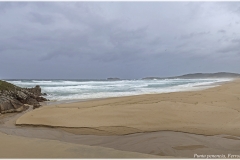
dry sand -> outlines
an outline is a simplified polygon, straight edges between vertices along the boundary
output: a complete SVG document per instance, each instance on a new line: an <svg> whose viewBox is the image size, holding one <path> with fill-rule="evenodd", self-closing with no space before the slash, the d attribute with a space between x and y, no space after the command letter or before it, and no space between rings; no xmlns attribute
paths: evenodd
<svg viewBox="0 0 240 160"><path fill-rule="evenodd" d="M69 132L77 134L111 135L122 135L136 133L140 133L156 131L176 131L183 132L206 135L213 135L224 134L234 136L240 136L240 80L236 80L216 87L200 91L194 91L144 95L124 97L112 98L82 102L46 106L29 112L20 117L16 122L17 125L28 125L43 126L60 127Z"/></svg>

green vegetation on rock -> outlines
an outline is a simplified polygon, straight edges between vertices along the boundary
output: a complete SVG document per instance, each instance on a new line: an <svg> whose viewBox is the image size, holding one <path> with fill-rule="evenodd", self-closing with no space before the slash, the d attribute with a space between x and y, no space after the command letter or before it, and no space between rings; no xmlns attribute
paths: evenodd
<svg viewBox="0 0 240 160"><path fill-rule="evenodd" d="M16 89L16 88L20 88L10 83L0 80L0 91L9 90L7 91L12 91Z"/></svg>

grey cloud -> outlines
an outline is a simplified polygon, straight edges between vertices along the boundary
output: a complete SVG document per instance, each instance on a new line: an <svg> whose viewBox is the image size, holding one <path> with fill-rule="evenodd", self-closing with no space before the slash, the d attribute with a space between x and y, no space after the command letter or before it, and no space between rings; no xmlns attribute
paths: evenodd
<svg viewBox="0 0 240 160"><path fill-rule="evenodd" d="M70 58L77 54L78 51L77 51L73 49L61 47L57 50L53 50L55 51L51 52L44 56L40 58L41 61L48 60L50 60L56 58L60 56L68 57Z"/></svg>
<svg viewBox="0 0 240 160"><path fill-rule="evenodd" d="M12 3L6 2L1 2L0 5L0 11L5 11L5 10L10 8L11 6L12 8Z"/></svg>
<svg viewBox="0 0 240 160"><path fill-rule="evenodd" d="M222 29L222 30L217 31L220 33L226 33L226 31Z"/></svg>
<svg viewBox="0 0 240 160"><path fill-rule="evenodd" d="M239 53L240 49L240 48L239 44L233 44L233 45L225 47L223 47L223 48L218 50L218 52L224 53L226 56L227 54L230 55L231 54L236 55L234 54Z"/></svg>
<svg viewBox="0 0 240 160"><path fill-rule="evenodd" d="M180 39L190 39L196 37L207 35L211 34L210 33L209 31L207 32L193 32L189 34L185 34L180 36Z"/></svg>
<svg viewBox="0 0 240 160"><path fill-rule="evenodd" d="M32 12L28 14L28 19L32 22L39 23L43 25L50 25L48 24L54 23L54 21L53 17L50 16L52 15L46 15L38 13Z"/></svg>
<svg viewBox="0 0 240 160"><path fill-rule="evenodd" d="M5 2L1 1L0 4L0 14L2 12L3 13L8 12L8 11L17 7L18 8L23 8L24 7L29 3L25 2Z"/></svg>
<svg viewBox="0 0 240 160"><path fill-rule="evenodd" d="M238 53L240 36L237 22L240 22L239 12L236 8L240 7L239 3L211 2L117 2L37 2L17 2L6 3L0 2L0 55L5 58L0 60L0 77L13 78L32 78L36 77L43 78L105 78L112 75L123 78L139 78L147 76L163 76L174 75L191 72L221 71L224 67L221 63L234 64L237 60L236 56ZM239 71L240 65L237 64L232 66L232 71ZM6 61L11 61L15 67L11 67ZM231 33L227 29L231 23ZM23 63L20 61L26 61L29 63ZM231 69L228 64L227 69ZM8 71L3 70L7 67Z"/></svg>
<svg viewBox="0 0 240 160"><path fill-rule="evenodd" d="M240 38L238 39L232 39L231 42L236 43L240 43Z"/></svg>

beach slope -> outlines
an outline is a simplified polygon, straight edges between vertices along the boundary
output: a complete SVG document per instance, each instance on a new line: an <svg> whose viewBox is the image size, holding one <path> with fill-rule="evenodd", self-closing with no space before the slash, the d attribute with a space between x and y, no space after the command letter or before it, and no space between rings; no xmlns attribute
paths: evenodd
<svg viewBox="0 0 240 160"><path fill-rule="evenodd" d="M207 135L213 135L224 134L236 136L240 136L240 80L236 80L221 85L221 86L199 91L192 91L157 94L152 94L135 96L112 98L65 104L46 106L27 113L20 117L16 122L17 125L26 125L41 126L58 127L72 133L79 134L112 135L122 135L134 133L160 131L176 131Z"/></svg>

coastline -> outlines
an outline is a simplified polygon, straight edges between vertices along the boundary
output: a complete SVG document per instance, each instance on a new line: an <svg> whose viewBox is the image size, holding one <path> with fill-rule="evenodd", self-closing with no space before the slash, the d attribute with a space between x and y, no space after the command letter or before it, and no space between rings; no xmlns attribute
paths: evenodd
<svg viewBox="0 0 240 160"><path fill-rule="evenodd" d="M231 91L236 89L231 85L235 83L235 84L239 85L239 79L220 86L198 91L191 91L141 95L124 97L101 99L63 104L45 106L25 114L17 120L16 125L30 125L56 127L62 127L66 130L72 133L79 134L124 135L134 133L160 131L177 131L197 134L210 135L214 135L222 133L236 136L240 136L240 129L236 128L237 131L231 132L231 127L227 130L221 129L221 125L231 120L234 115L238 115L238 110L236 106L227 108L221 100L222 98L228 96L231 100L233 95L226 95L224 88L231 86ZM211 125L218 126L211 130ZM219 90L221 90L222 95L219 98ZM209 121L213 121L213 124L208 124ZM224 115L225 119L220 118ZM219 100L221 104L217 104ZM214 98L216 102L212 101ZM207 96L209 98L203 98Z"/></svg>
<svg viewBox="0 0 240 160"><path fill-rule="evenodd" d="M98 99L87 101L52 105L43 107L32 111L29 110L24 113L16 114L15 119L11 118L4 125L0 125L0 132L17 136L23 136L29 139L36 138L54 140L70 143L105 147L123 151L148 154L162 156L185 157L193 158L193 153L202 154L226 154L230 152L233 154L239 154L237 147L240 139L239 135L228 133L214 134L216 133L208 134L202 134L191 132L186 132L174 130L149 130L139 133L138 131L130 129L126 129L126 127L118 128L112 128L106 127L100 128L101 132L96 132L96 130L82 130L78 128L58 128L51 126L54 128L32 126L32 125L15 126L13 122L21 116L25 116L30 113L39 111L33 115L37 117L40 115L39 110L50 108L54 109L54 112L50 112L53 116L54 119L55 109L60 109L64 110L67 108L62 105L66 105L72 109L78 110L85 109L86 112L91 107L96 109L99 107L104 109L104 102L112 103L112 107L118 108L117 113L122 111L126 112L130 111L134 116L136 108L132 108L131 110L124 110L127 106L126 104L132 104L139 95L135 96L121 97L116 98ZM202 94L207 91L220 94L221 88L226 91L229 87L228 84L237 90L240 82L239 79L234 81L219 84L220 86L198 91L183 91L180 95L187 93ZM148 105L153 102L154 98L164 95L172 100L174 99L180 101L183 97L179 97L179 92L172 93L167 93L151 95L140 95L142 104L138 104L142 110L141 105ZM179 107L177 111L172 110L167 114L171 117L175 116L172 112L180 112L177 114L182 114L180 110L187 111ZM195 106L193 96L191 98L190 106L187 105L181 106L191 110L191 107ZM226 102L230 105L234 104L230 95L228 98L232 101ZM141 118L146 119L150 116L148 112ZM165 116L166 120L164 123L171 122L170 118ZM85 104L85 107L81 106L76 108L75 104ZM111 122L111 117L105 116L104 118ZM223 108L224 103L215 103ZM151 112L156 112L152 107L146 109L151 109ZM102 106L90 106L96 103ZM204 110L200 104L200 111ZM100 156L95 155L95 158L100 158ZM107 112L109 108L105 108L105 112ZM91 110L93 114L97 110ZM219 116L224 120L225 116ZM121 101L126 99L125 104ZM89 153L95 151L90 149ZM238 97L238 93L233 95ZM103 157L108 157L108 154L107 154ZM120 106L117 102L122 103ZM161 110L160 114L165 110ZM151 125L150 120L148 125ZM216 101L216 97L211 97L215 99ZM233 108L229 110L236 109L237 108ZM69 113L64 111L67 115ZM221 110L217 110L218 113ZM128 120L126 116L124 118ZM186 120L184 123L188 123ZM132 157L138 157L133 155ZM174 103L175 105L179 103ZM236 114L232 111L230 112Z"/></svg>
<svg viewBox="0 0 240 160"><path fill-rule="evenodd" d="M231 82L235 80L237 80L237 78L231 78L231 80L220 82L215 82L211 84L199 85L191 87L193 88L184 89L186 90L172 91L156 93L148 93L132 95L116 96L112 97L98 98L82 99L78 99L62 100L53 100L41 102L40 104L43 106L55 105L60 104L74 103L86 101L102 100L112 98L116 98L127 97L134 96L149 95L153 95L167 93L181 92L192 91L199 91L215 87L217 87L223 84Z"/></svg>

